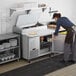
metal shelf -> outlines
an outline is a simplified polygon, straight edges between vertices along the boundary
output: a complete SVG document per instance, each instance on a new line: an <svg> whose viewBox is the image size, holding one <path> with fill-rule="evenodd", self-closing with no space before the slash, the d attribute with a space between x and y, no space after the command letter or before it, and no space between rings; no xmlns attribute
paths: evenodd
<svg viewBox="0 0 76 76"><path fill-rule="evenodd" d="M2 52L13 49L18 48L20 47L18 46L15 46L7 48L3 49L0 49L0 52Z"/></svg>
<svg viewBox="0 0 76 76"><path fill-rule="evenodd" d="M4 61L0 61L0 65L1 64L8 62L15 60L19 60L19 57L17 57L15 58Z"/></svg>
<svg viewBox="0 0 76 76"><path fill-rule="evenodd" d="M16 34L13 34L9 33L11 34L1 34L0 37L0 41L3 40L5 40L17 37L20 35Z"/></svg>
<svg viewBox="0 0 76 76"><path fill-rule="evenodd" d="M39 55L40 56L51 54L51 52L46 52Z"/></svg>

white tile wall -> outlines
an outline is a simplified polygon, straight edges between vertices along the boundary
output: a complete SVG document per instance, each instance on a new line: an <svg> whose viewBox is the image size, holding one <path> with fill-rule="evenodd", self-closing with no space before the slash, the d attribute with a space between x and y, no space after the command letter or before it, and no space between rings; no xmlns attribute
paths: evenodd
<svg viewBox="0 0 76 76"><path fill-rule="evenodd" d="M13 26L11 22L10 24L10 21L9 16L10 18L9 14L10 16L9 12L10 14L9 8L16 4L22 2L20 3L25 2L33 2L44 3L48 4L48 6L52 7L54 9L58 9L60 13L61 12L64 16L68 16L71 20L74 20L72 21L76 23L76 19L75 21L76 17L74 14L76 14L75 11L76 13L75 8L75 6L76 0L0 0L0 34L2 34L12 32L12 28ZM26 6L26 5L25 4L25 6ZM20 6L19 5L19 7L20 7Z"/></svg>
<svg viewBox="0 0 76 76"><path fill-rule="evenodd" d="M5 8L6 9L2 8L0 10L0 34L4 34L7 33L6 29L7 31L7 27L10 21L9 20L9 12L10 14L9 9Z"/></svg>
<svg viewBox="0 0 76 76"><path fill-rule="evenodd" d="M10 8L14 7L18 7L19 8L24 6L21 4L25 4L27 2L27 3L30 2L34 2L35 1L36 4L36 0L31 0L32 1L28 0L30 1L25 0L27 1L24 0L18 0L20 1L14 0L4 0L0 2L0 7L1 5L0 10L0 34L3 34L12 32L13 24L12 20L10 20ZM35 4L32 4L32 8L34 5ZM8 2L7 3L7 4L4 3ZM27 7L29 7L28 4ZM25 5L25 6L26 6L27 5Z"/></svg>

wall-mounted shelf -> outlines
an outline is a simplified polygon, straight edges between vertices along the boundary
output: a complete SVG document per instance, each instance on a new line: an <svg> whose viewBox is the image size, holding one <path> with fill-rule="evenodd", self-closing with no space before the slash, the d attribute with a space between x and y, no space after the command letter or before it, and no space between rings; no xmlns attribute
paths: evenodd
<svg viewBox="0 0 76 76"><path fill-rule="evenodd" d="M26 12L37 9L42 9L42 12L44 12L44 10L48 7L34 7L32 8L10 8L10 16L14 13L12 12L21 11L19 12L24 11L26 15L27 14L29 14Z"/></svg>

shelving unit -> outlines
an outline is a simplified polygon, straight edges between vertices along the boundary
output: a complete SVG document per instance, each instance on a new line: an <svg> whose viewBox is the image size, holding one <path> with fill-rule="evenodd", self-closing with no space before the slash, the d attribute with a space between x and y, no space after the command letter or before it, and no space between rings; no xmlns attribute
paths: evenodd
<svg viewBox="0 0 76 76"><path fill-rule="evenodd" d="M0 64L1 64L15 60L19 60L20 58L20 36L17 34L2 34L4 35L0 35ZM11 41L11 42L10 43L10 41ZM9 44L9 45L8 46L8 44ZM6 46L8 47L5 47Z"/></svg>

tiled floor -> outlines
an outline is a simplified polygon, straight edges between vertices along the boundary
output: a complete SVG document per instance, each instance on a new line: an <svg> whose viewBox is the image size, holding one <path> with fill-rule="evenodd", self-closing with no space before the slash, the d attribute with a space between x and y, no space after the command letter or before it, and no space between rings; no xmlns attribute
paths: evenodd
<svg viewBox="0 0 76 76"><path fill-rule="evenodd" d="M29 65L28 64L25 60L21 60L19 61L15 61L4 64L0 65L0 73L6 72L20 67L25 65Z"/></svg>
<svg viewBox="0 0 76 76"><path fill-rule="evenodd" d="M44 76L76 76L76 64L73 64L73 65L66 67L62 69L56 71L48 74Z"/></svg>

